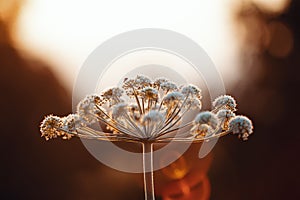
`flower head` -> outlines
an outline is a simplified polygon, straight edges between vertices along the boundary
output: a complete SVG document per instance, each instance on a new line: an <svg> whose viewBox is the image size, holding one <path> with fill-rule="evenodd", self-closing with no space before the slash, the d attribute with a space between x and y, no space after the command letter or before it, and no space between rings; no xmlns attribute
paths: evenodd
<svg viewBox="0 0 300 200"><path fill-rule="evenodd" d="M127 113L128 107L126 103L118 103L120 104L115 104L117 105L113 106L112 111L112 118L116 119L122 116Z"/></svg>
<svg viewBox="0 0 300 200"><path fill-rule="evenodd" d="M82 120L78 114L69 114L69 115L63 118L62 119L62 124L63 122L62 129L68 132L76 132L77 128L84 127L82 126L86 126L86 123L85 125L84 120Z"/></svg>
<svg viewBox="0 0 300 200"><path fill-rule="evenodd" d="M229 109L233 111L237 110L236 109L236 104L237 106L235 99L232 97L228 95L223 95L218 97L214 100L213 105L213 107L216 108L224 108Z"/></svg>
<svg viewBox="0 0 300 200"><path fill-rule="evenodd" d="M163 83L169 82L169 80L165 78L159 78L155 79L155 80L153 84L153 87L156 88L158 88L159 89Z"/></svg>
<svg viewBox="0 0 300 200"><path fill-rule="evenodd" d="M191 130L191 133L197 138L204 138L210 136L214 133L214 129L210 126L207 124L201 124L199 125L193 126Z"/></svg>
<svg viewBox="0 0 300 200"><path fill-rule="evenodd" d="M191 84L183 87L182 86L181 93L184 94L186 96L191 95L189 96L195 97L199 99L203 98L202 97L201 94L201 90L196 86Z"/></svg>
<svg viewBox="0 0 300 200"><path fill-rule="evenodd" d="M143 116L142 120L142 124L155 124L163 121L165 117L162 113L156 110L152 110L150 111L146 114Z"/></svg>
<svg viewBox="0 0 300 200"><path fill-rule="evenodd" d="M168 93L165 97L164 96L163 103L168 106L172 106L180 102L184 99L184 95L182 93L178 92L170 92L172 93Z"/></svg>
<svg viewBox="0 0 300 200"><path fill-rule="evenodd" d="M253 133L253 127L252 123L250 119L244 116L239 115L237 116L236 116L229 121L229 130L231 130L233 134L238 134L239 138L240 138L243 140L247 140L249 136L249 135Z"/></svg>
<svg viewBox="0 0 300 200"><path fill-rule="evenodd" d="M207 111L203 111L205 112L201 112L195 117L194 122L195 125L207 124L207 125L211 126L211 128L215 129L217 126L219 122L218 118L217 117L214 113Z"/></svg>
<svg viewBox="0 0 300 200"><path fill-rule="evenodd" d="M51 115L46 117L42 123L40 131L46 140L60 136L64 139L69 139L74 136L89 138L109 138L115 141L123 140L130 141L137 141L141 142L147 140L152 142L163 141L168 141L177 135L179 135L177 140L184 141L204 140L211 137L218 137L229 133L238 134L244 141L252 132L252 123L248 118L234 115L236 104L235 100L230 96L226 95L218 97L213 103L214 110L201 112L196 116L192 122L187 122L183 120L185 116L193 114L201 109L201 90L195 85L189 85L178 88L176 84L164 78L157 79L153 82L150 78L142 75L138 75L132 79L125 79L121 88L117 87L113 87L104 91L99 95L95 94L86 96L78 105L76 114L71 114L62 118ZM95 129L94 123L105 125L109 131L103 132ZM174 134L175 131L182 132L179 134ZM191 132L186 132L187 128ZM183 134L185 138L180 138ZM128 100L126 103L124 99Z"/></svg>
<svg viewBox="0 0 300 200"><path fill-rule="evenodd" d="M227 130L228 128L228 124L230 119L235 116L234 112L230 111L232 110L226 109L222 109L217 112L217 116L222 124L222 126L223 130Z"/></svg>
<svg viewBox="0 0 300 200"><path fill-rule="evenodd" d="M45 117L45 118L42 122L40 126L40 131L42 135L40 136L45 137L46 141L47 140L58 137L59 136L64 135L64 132L62 131L61 130L63 123L61 118L56 116L50 115L49 115Z"/></svg>
<svg viewBox="0 0 300 200"><path fill-rule="evenodd" d="M90 124L95 122L97 118L97 111L96 104L97 106L94 96L87 95L82 101L81 100L77 106L77 113L81 119L85 121L85 123Z"/></svg>
<svg viewBox="0 0 300 200"><path fill-rule="evenodd" d="M122 98L121 100L121 96L122 96L124 91L120 88L116 87L112 88L110 88L103 92L101 96L102 96L103 100L106 102L108 101L109 102L109 106L112 106L118 103L123 102Z"/></svg>
<svg viewBox="0 0 300 200"><path fill-rule="evenodd" d="M135 83L138 88L142 88L148 86L152 85L151 84L151 82L150 78L147 77L142 75L137 75L136 80L135 78Z"/></svg>
<svg viewBox="0 0 300 200"><path fill-rule="evenodd" d="M146 87L142 89L141 92L141 96L146 99L148 99L157 100L158 98L158 91L155 89L151 87Z"/></svg>
<svg viewBox="0 0 300 200"><path fill-rule="evenodd" d="M168 81L161 83L160 87L161 87L162 90L167 92L171 91L175 91L179 89L178 88L176 84L172 82Z"/></svg>

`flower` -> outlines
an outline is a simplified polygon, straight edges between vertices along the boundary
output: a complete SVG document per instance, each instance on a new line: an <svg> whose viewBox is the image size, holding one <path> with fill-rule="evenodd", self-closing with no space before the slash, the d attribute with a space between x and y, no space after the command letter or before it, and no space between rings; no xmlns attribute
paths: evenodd
<svg viewBox="0 0 300 200"><path fill-rule="evenodd" d="M112 88L110 88L103 92L101 96L102 96L103 100L106 102L108 101L109 102L109 106L112 106L118 103L123 102L122 98L121 100L121 96L122 96L124 91L120 88L116 87Z"/></svg>
<svg viewBox="0 0 300 200"><path fill-rule="evenodd" d="M63 126L62 124L62 129L67 131L68 132L76 132L77 128L81 127L86 126L86 125L83 120L82 120L78 114L69 114L69 115L63 118L62 117Z"/></svg>
<svg viewBox="0 0 300 200"><path fill-rule="evenodd" d="M118 104L114 106L113 105L112 114L112 118L116 119L124 115L128 109L127 104L125 103L120 103Z"/></svg>
<svg viewBox="0 0 300 200"><path fill-rule="evenodd" d="M93 97L88 95L82 101L81 100L77 106L77 113L80 117L81 119L85 121L85 123L90 124L94 123L97 119L97 112L95 100Z"/></svg>
<svg viewBox="0 0 300 200"><path fill-rule="evenodd" d="M201 95L201 91L197 86L190 84L189 85L182 87L181 92L183 94L186 96L191 95L189 96L195 97L199 99L203 98L202 97Z"/></svg>
<svg viewBox="0 0 300 200"><path fill-rule="evenodd" d="M223 95L221 96L220 96L214 100L213 105L214 108L226 108L231 110L234 111L236 110L236 104L237 106L236 102L233 97L232 97L228 95Z"/></svg>
<svg viewBox="0 0 300 200"><path fill-rule="evenodd" d="M228 128L228 124L230 119L236 115L230 110L228 109L222 109L217 112L217 116L222 123L223 124L222 126L223 130L227 130Z"/></svg>
<svg viewBox="0 0 300 200"><path fill-rule="evenodd" d="M166 106L172 106L179 103L179 102L183 101L184 97L182 93L178 92L173 92L169 93L164 97L163 102Z"/></svg>
<svg viewBox="0 0 300 200"><path fill-rule="evenodd" d="M161 84L160 86L162 90L167 92L171 91L175 91L179 89L178 88L176 84L172 82L167 81L162 83Z"/></svg>
<svg viewBox="0 0 300 200"><path fill-rule="evenodd" d="M198 126L204 124L208 125L209 126L213 129L217 129L216 128L218 125L219 121L217 117L214 113L207 111L203 111L205 112L201 112L195 117L194 122L194 126Z"/></svg>
<svg viewBox="0 0 300 200"><path fill-rule="evenodd" d="M49 115L45 117L40 126L40 132L42 133L41 137L45 137L46 140L53 139L51 138L56 138L59 136L65 136L67 133L61 130L62 126L63 126L63 122L61 118L57 116Z"/></svg>
<svg viewBox="0 0 300 200"><path fill-rule="evenodd" d="M152 123L157 123L163 121L165 116L163 115L164 114L156 110L151 110L151 111L144 115L142 121L143 124Z"/></svg>
<svg viewBox="0 0 300 200"><path fill-rule="evenodd" d="M229 130L232 131L233 134L238 134L238 137L242 139L243 140L248 140L249 134L250 136L253 132L253 127L252 123L250 119L244 116L239 115L237 116L236 116L229 121Z"/></svg>
<svg viewBox="0 0 300 200"><path fill-rule="evenodd" d="M151 85L151 81L150 78L147 77L143 75L137 75L136 79L135 80L135 84L139 89L144 87L149 86Z"/></svg>
<svg viewBox="0 0 300 200"><path fill-rule="evenodd" d="M142 89L141 92L141 96L146 99L157 100L158 98L158 91L155 89L151 87L146 87Z"/></svg>
<svg viewBox="0 0 300 200"><path fill-rule="evenodd" d="M69 139L74 136L95 139L108 138L115 141L123 140L130 141L166 142L175 139L179 141L187 141L202 140L213 137L219 137L231 133L236 134L245 141L252 132L252 124L250 120L243 116L235 116L234 111L235 111L236 103L232 96L225 95L218 97L213 103L214 109L211 111L206 111L198 113L193 121L187 122L183 118L187 115L193 114L201 109L201 91L197 86L189 84L185 86L181 86L179 90L176 84L164 78L156 79L153 83L150 78L142 75L138 75L134 78L130 79L125 79L121 88L117 87L113 87L103 91L100 95L96 94L88 95L78 104L76 113L61 118L56 116L50 115L45 118L41 124L40 130L42 135L47 140L60 136L64 139ZM94 123L100 123L106 126L109 131L104 132L95 129ZM179 134L174 134L175 131L183 131ZM188 134L184 129L189 129Z"/></svg>
<svg viewBox="0 0 300 200"><path fill-rule="evenodd" d="M210 126L206 124L199 124L201 125L194 126L192 127L191 132L196 138L203 138L211 135L215 132L214 131L211 126Z"/></svg>
<svg viewBox="0 0 300 200"><path fill-rule="evenodd" d="M161 85L164 83L169 82L169 80L165 78L161 78L163 77L155 79L154 84L153 82L153 87L156 88L160 89Z"/></svg>
<svg viewBox="0 0 300 200"><path fill-rule="evenodd" d="M195 99L189 98L186 100L185 106L186 108L191 109L200 110L202 105L200 100L199 99Z"/></svg>

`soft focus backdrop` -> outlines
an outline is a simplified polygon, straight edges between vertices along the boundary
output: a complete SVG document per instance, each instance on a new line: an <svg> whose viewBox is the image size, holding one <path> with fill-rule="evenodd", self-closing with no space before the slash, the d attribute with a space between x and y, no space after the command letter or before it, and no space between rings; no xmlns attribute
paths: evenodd
<svg viewBox="0 0 300 200"><path fill-rule="evenodd" d="M224 79L228 93L236 97L239 104L239 112L248 115L254 122L255 132L248 142L242 142L233 137L227 137L220 140L209 158L213 157L208 174L210 185L204 177L199 177L200 188L209 192L203 192L201 199L225 200L230 199L300 199L298 172L300 168L298 143L300 138L297 124L299 117L298 93L300 84L299 72L300 60L299 46L300 2L296 0L223 0L201 1L155 1L147 2L131 0L125 1L110 1L26 0L0 0L0 81L2 113L0 120L2 129L1 148L1 158L4 159L1 166L1 199L143 199L142 189L139 185L140 176L118 172L102 165L87 152L79 140L75 139L67 142L57 140L46 142L40 138L38 127L45 114L52 113L63 115L71 112L71 90L78 70L90 52L105 40L117 34L134 29L150 27L170 29L184 34L200 44L206 51L219 69Z"/></svg>

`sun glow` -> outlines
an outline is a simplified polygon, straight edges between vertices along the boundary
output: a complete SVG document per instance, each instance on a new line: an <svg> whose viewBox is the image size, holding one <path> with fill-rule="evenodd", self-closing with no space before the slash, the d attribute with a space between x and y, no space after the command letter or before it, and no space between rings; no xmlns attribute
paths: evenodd
<svg viewBox="0 0 300 200"><path fill-rule="evenodd" d="M135 0L121 1L113 0L109 1L77 0L28 0L23 11L19 24L18 40L23 44L24 48L45 59L53 65L54 70L69 88L72 86L77 70L82 64L92 50L93 50L105 40L117 34L139 28L161 28L173 30L188 36L202 46L221 70L226 75L224 68L231 67L235 65L236 48L230 26L229 12L228 5L230 0L195 1L195 0L186 2L170 0L161 1L155 0L148 2Z"/></svg>

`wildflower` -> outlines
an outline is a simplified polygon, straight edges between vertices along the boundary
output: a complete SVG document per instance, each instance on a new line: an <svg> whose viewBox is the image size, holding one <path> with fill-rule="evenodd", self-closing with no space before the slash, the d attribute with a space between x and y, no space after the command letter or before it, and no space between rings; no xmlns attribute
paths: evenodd
<svg viewBox="0 0 300 200"><path fill-rule="evenodd" d="M153 87L158 89L159 90L162 84L168 82L169 82L169 80L165 78L159 78L155 79L155 80L153 84Z"/></svg>
<svg viewBox="0 0 300 200"><path fill-rule="evenodd" d="M91 96L87 96L81 101L80 101L77 107L77 113L80 117L82 119L86 122L84 123L90 124L95 122L97 118L97 112L95 100L94 98L91 98Z"/></svg>
<svg viewBox="0 0 300 200"><path fill-rule="evenodd" d="M142 120L142 124L147 124L151 123L153 124L158 123L162 121L164 121L164 115L160 112L156 110L151 110L151 111L144 115L143 119Z"/></svg>
<svg viewBox="0 0 300 200"><path fill-rule="evenodd" d="M115 105L112 110L112 116L115 120L116 119L124 115L128 109L127 104L125 103L120 103L116 105Z"/></svg>
<svg viewBox="0 0 300 200"><path fill-rule="evenodd" d="M161 84L160 86L162 90L167 92L171 91L175 91L179 89L178 88L176 84L172 82L167 81L162 83Z"/></svg>
<svg viewBox="0 0 300 200"><path fill-rule="evenodd" d="M151 85L151 82L150 78L147 77L142 75L137 75L136 79L135 80L135 85L138 89L142 89L143 88Z"/></svg>
<svg viewBox="0 0 300 200"><path fill-rule="evenodd" d="M85 124L83 120L82 120L78 114L69 114L69 115L63 118L63 122L62 129L67 131L68 132L76 132L77 128L79 128L83 126L85 126Z"/></svg>
<svg viewBox="0 0 300 200"><path fill-rule="evenodd" d="M158 91L156 89L149 87L147 87L141 90L141 92L142 95L141 96L146 99L157 100L158 98Z"/></svg>
<svg viewBox="0 0 300 200"><path fill-rule="evenodd" d="M190 109L200 110L202 105L200 100L199 99L195 99L189 98L186 100L185 108Z"/></svg>
<svg viewBox="0 0 300 200"><path fill-rule="evenodd" d="M229 130L232 131L233 134L238 134L238 137L242 139L243 140L247 140L250 134L251 135L253 131L253 128L252 123L250 119L244 116L239 115L237 116L236 116L229 121Z"/></svg>
<svg viewBox="0 0 300 200"><path fill-rule="evenodd" d="M211 112L207 111L203 111L205 112L201 112L195 117L194 122L194 124L197 125L206 124L210 126L214 129L216 129L217 125L218 125L219 121L216 115Z"/></svg>
<svg viewBox="0 0 300 200"><path fill-rule="evenodd" d="M222 109L217 112L217 116L222 123L223 123L222 128L225 130L229 129L228 128L228 124L230 119L236 115L230 110L226 109Z"/></svg>
<svg viewBox="0 0 300 200"><path fill-rule="evenodd" d="M104 101L109 102L109 106L112 106L118 103L123 102L122 98L121 100L121 96L122 96L124 91L120 88L116 87L115 88L111 88L106 90L101 96L102 96Z"/></svg>
<svg viewBox="0 0 300 200"><path fill-rule="evenodd" d="M228 95L224 95L220 96L214 100L213 105L214 108L221 108L223 107L231 110L232 111L236 111L236 104L237 106L236 102L233 97L232 97Z"/></svg>
<svg viewBox="0 0 300 200"><path fill-rule="evenodd" d="M169 93L164 97L163 102L165 105L170 106L176 105L177 103L181 102L184 98L183 94L179 92L173 92Z"/></svg>
<svg viewBox="0 0 300 200"><path fill-rule="evenodd" d="M46 141L47 140L58 137L59 136L63 134L64 134L61 130L63 123L62 124L62 119L59 117L51 115L50 115L46 117L45 118L42 122L40 126L40 132L43 134L40 136L45 137Z"/></svg>
<svg viewBox="0 0 300 200"><path fill-rule="evenodd" d="M108 137L115 140L138 141L142 142L146 140L150 142L163 141L167 141L174 136L173 131L183 131L184 127L191 131L186 134L184 138L175 138L186 141L201 140L212 137L218 137L230 133L236 134L245 141L252 132L252 124L250 120L243 116L235 116L234 112L236 106L236 102L231 96L225 95L218 97L213 103L214 108L211 112L207 111L201 112L196 116L192 122L183 123L183 119L190 111L201 110L201 90L197 87L193 85L189 85L182 87L179 91L176 84L164 78L157 79L153 82L146 76L139 75L132 79L125 79L122 88L114 87L108 89L104 91L99 95L94 94L86 96L77 106L77 113L68 115L67 117L61 118L51 115L46 117L42 123L40 129L42 136L48 140L60 136L64 139L69 139L74 136L100 139ZM112 132L101 132L92 128L92 123L102 123ZM123 99L130 99L127 103ZM131 98L125 98L126 95Z"/></svg>
<svg viewBox="0 0 300 200"><path fill-rule="evenodd" d="M181 90L182 94L184 94L186 96L196 97L196 98L200 99L202 98L201 94L201 90L198 87L191 84L187 86L184 86Z"/></svg>
<svg viewBox="0 0 300 200"><path fill-rule="evenodd" d="M212 127L206 124L199 124L201 125L194 126L192 127L191 132L196 138L202 138L207 137L213 134L214 133L214 129L212 129Z"/></svg>

